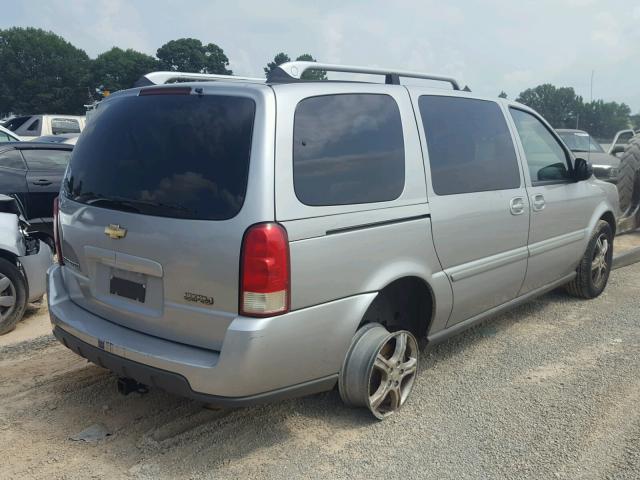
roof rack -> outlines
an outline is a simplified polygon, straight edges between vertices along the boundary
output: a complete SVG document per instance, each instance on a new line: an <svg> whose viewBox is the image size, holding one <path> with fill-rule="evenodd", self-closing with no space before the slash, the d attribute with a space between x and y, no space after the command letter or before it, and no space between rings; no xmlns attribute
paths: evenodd
<svg viewBox="0 0 640 480"><path fill-rule="evenodd" d="M139 78L134 85L134 87L140 87L152 85L162 85L174 80L199 81L229 81L256 82L265 83L265 78L254 78L229 75L213 74L191 73L167 71L158 71L149 73Z"/></svg>
<svg viewBox="0 0 640 480"><path fill-rule="evenodd" d="M365 74L384 75L386 84L400 85L400 77L425 79L446 82L451 84L454 90L460 90L460 86L456 79L447 76L408 71L380 68L376 68L319 63L306 61L295 61L281 64L270 72L267 77L267 82L276 83L293 82L301 80L303 73L308 70L319 70L337 72L344 72L360 74Z"/></svg>
<svg viewBox="0 0 640 480"><path fill-rule="evenodd" d="M230 81L267 83L285 83L301 81L303 73L308 70L317 70L363 74L385 75L385 84L400 85L400 77L432 80L450 83L455 91L461 89L456 79L442 75L391 69L341 65L304 61L295 61L282 64L270 71L266 79L230 75L210 74L164 71L152 72L143 76L135 83L133 87L141 87L153 85L162 85L174 80L195 81Z"/></svg>

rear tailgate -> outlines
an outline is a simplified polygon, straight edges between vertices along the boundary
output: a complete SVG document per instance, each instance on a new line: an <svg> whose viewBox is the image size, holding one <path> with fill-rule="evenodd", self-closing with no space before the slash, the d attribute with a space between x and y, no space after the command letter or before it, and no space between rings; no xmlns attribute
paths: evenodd
<svg viewBox="0 0 640 480"><path fill-rule="evenodd" d="M162 338L212 349L220 349L228 324L237 316L239 261L242 238L249 224L273 219L272 167L273 163L272 130L275 115L271 90L263 85L250 89L238 87L205 87L201 96L182 84L178 87L161 87L174 92L146 95L123 95L101 105L76 146L63 186L60 204L60 219L66 283L72 300L81 307L112 322Z"/></svg>

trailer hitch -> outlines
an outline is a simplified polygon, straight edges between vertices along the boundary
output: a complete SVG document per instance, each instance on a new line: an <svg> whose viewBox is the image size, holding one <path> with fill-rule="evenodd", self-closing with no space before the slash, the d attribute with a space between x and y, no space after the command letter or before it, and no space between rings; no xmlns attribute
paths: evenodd
<svg viewBox="0 0 640 480"><path fill-rule="evenodd" d="M146 394L149 390L147 386L131 378L123 377L119 377L117 381L117 389L119 393L125 396L133 392L141 394Z"/></svg>

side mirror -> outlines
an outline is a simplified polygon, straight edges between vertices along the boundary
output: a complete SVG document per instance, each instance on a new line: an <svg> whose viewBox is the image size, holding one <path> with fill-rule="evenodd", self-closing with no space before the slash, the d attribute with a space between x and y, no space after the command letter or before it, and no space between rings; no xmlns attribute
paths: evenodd
<svg viewBox="0 0 640 480"><path fill-rule="evenodd" d="M593 173L593 169L591 164L586 160L582 158L576 158L574 165L574 181L583 181L588 179L592 177Z"/></svg>
<svg viewBox="0 0 640 480"><path fill-rule="evenodd" d="M623 144L615 144L617 145L613 146L610 152L610 154L615 155L619 153L623 153L625 149L625 145Z"/></svg>

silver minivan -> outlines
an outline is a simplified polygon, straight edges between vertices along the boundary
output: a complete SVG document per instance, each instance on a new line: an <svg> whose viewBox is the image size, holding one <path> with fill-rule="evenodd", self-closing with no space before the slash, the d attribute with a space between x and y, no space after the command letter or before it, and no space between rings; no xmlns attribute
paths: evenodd
<svg viewBox="0 0 640 480"><path fill-rule="evenodd" d="M405 403L417 375L419 344L433 345L488 317L559 286L582 298L594 298L605 289L611 267L617 208L616 187L595 179L587 161L575 158L544 119L524 105L461 91L455 79L417 73L292 61L275 69L267 80L169 72L148 74L138 87L112 95L100 105L76 145L56 208L58 262L48 274L48 298L54 334L69 349L124 378L219 406L238 406L338 388L346 404L368 408L377 418L386 418ZM300 80L307 69L383 75L384 83ZM404 77L425 79L425 86L400 84ZM452 88L435 88L433 80L448 83Z"/></svg>

